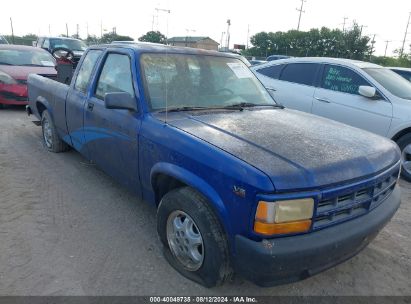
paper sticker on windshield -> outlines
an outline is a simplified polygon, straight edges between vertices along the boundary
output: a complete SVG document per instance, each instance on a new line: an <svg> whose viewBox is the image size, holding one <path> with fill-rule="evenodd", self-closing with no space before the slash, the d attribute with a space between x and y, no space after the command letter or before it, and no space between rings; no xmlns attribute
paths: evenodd
<svg viewBox="0 0 411 304"><path fill-rule="evenodd" d="M51 61L41 61L41 64L44 66L54 66L54 63Z"/></svg>
<svg viewBox="0 0 411 304"><path fill-rule="evenodd" d="M227 63L227 64L237 77L238 78L251 78L253 74L252 73L246 66L240 63Z"/></svg>

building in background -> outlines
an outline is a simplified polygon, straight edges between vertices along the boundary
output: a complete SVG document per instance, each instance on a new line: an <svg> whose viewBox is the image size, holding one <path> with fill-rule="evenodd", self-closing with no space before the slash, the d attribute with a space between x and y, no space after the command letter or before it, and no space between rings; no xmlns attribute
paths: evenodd
<svg viewBox="0 0 411 304"><path fill-rule="evenodd" d="M219 43L208 37L202 37L184 36L174 37L167 39L167 44L173 46L178 46L187 47L198 48L208 50L218 50Z"/></svg>

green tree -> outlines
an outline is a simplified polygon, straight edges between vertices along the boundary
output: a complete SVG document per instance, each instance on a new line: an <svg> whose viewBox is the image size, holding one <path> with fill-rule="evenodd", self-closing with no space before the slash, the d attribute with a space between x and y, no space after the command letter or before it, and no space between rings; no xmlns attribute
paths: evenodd
<svg viewBox="0 0 411 304"><path fill-rule="evenodd" d="M118 34L114 32L110 32L103 35L99 40L99 42L103 44L110 43L114 41L134 41L134 39L132 37L128 36L118 35Z"/></svg>
<svg viewBox="0 0 411 304"><path fill-rule="evenodd" d="M157 43L166 44L166 37L161 32L157 31L150 31L145 34L146 35L141 36L138 40L144 42L148 42Z"/></svg>
<svg viewBox="0 0 411 304"><path fill-rule="evenodd" d="M253 46L241 54L245 55L264 57L273 54L285 55L302 57L303 56L315 56L338 57L358 59L363 59L371 54L370 38L366 36L361 36L361 30L357 24L349 31L342 32L340 29L331 29L324 27L320 29L312 29L307 32L292 30L285 32L261 32L252 36L250 40Z"/></svg>

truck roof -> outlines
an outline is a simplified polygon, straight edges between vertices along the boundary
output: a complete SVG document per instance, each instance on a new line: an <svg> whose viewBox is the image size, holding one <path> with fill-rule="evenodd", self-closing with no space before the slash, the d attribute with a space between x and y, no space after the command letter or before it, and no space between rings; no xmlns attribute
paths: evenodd
<svg viewBox="0 0 411 304"><path fill-rule="evenodd" d="M91 46L91 48L120 48L133 49L137 53L143 53L147 52L154 53L162 53L181 54L204 55L225 57L238 58L242 59L243 57L241 55L230 53L220 52L216 51L199 49L187 47L170 46L156 43L136 42L134 43L117 43L107 44L101 45Z"/></svg>

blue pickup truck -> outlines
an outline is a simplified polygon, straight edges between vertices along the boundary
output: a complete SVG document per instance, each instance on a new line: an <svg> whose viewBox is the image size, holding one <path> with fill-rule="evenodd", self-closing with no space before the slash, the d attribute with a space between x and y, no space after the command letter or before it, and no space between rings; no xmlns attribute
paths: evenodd
<svg viewBox="0 0 411 304"><path fill-rule="evenodd" d="M142 199L157 206L157 231L164 248L165 257L173 267L183 275L208 287L219 285L236 273L262 286L268 286L300 280L329 268L355 255L368 244L392 217L400 205L400 191L397 182L400 171L400 153L395 143L376 135L316 116L284 108L273 100L270 94L254 76L240 57L232 54L147 44L121 45L112 44L88 48L74 73L70 86L32 74L28 79L29 95L28 113L33 114L41 121L44 147L53 152L62 152L72 147Z"/></svg>

